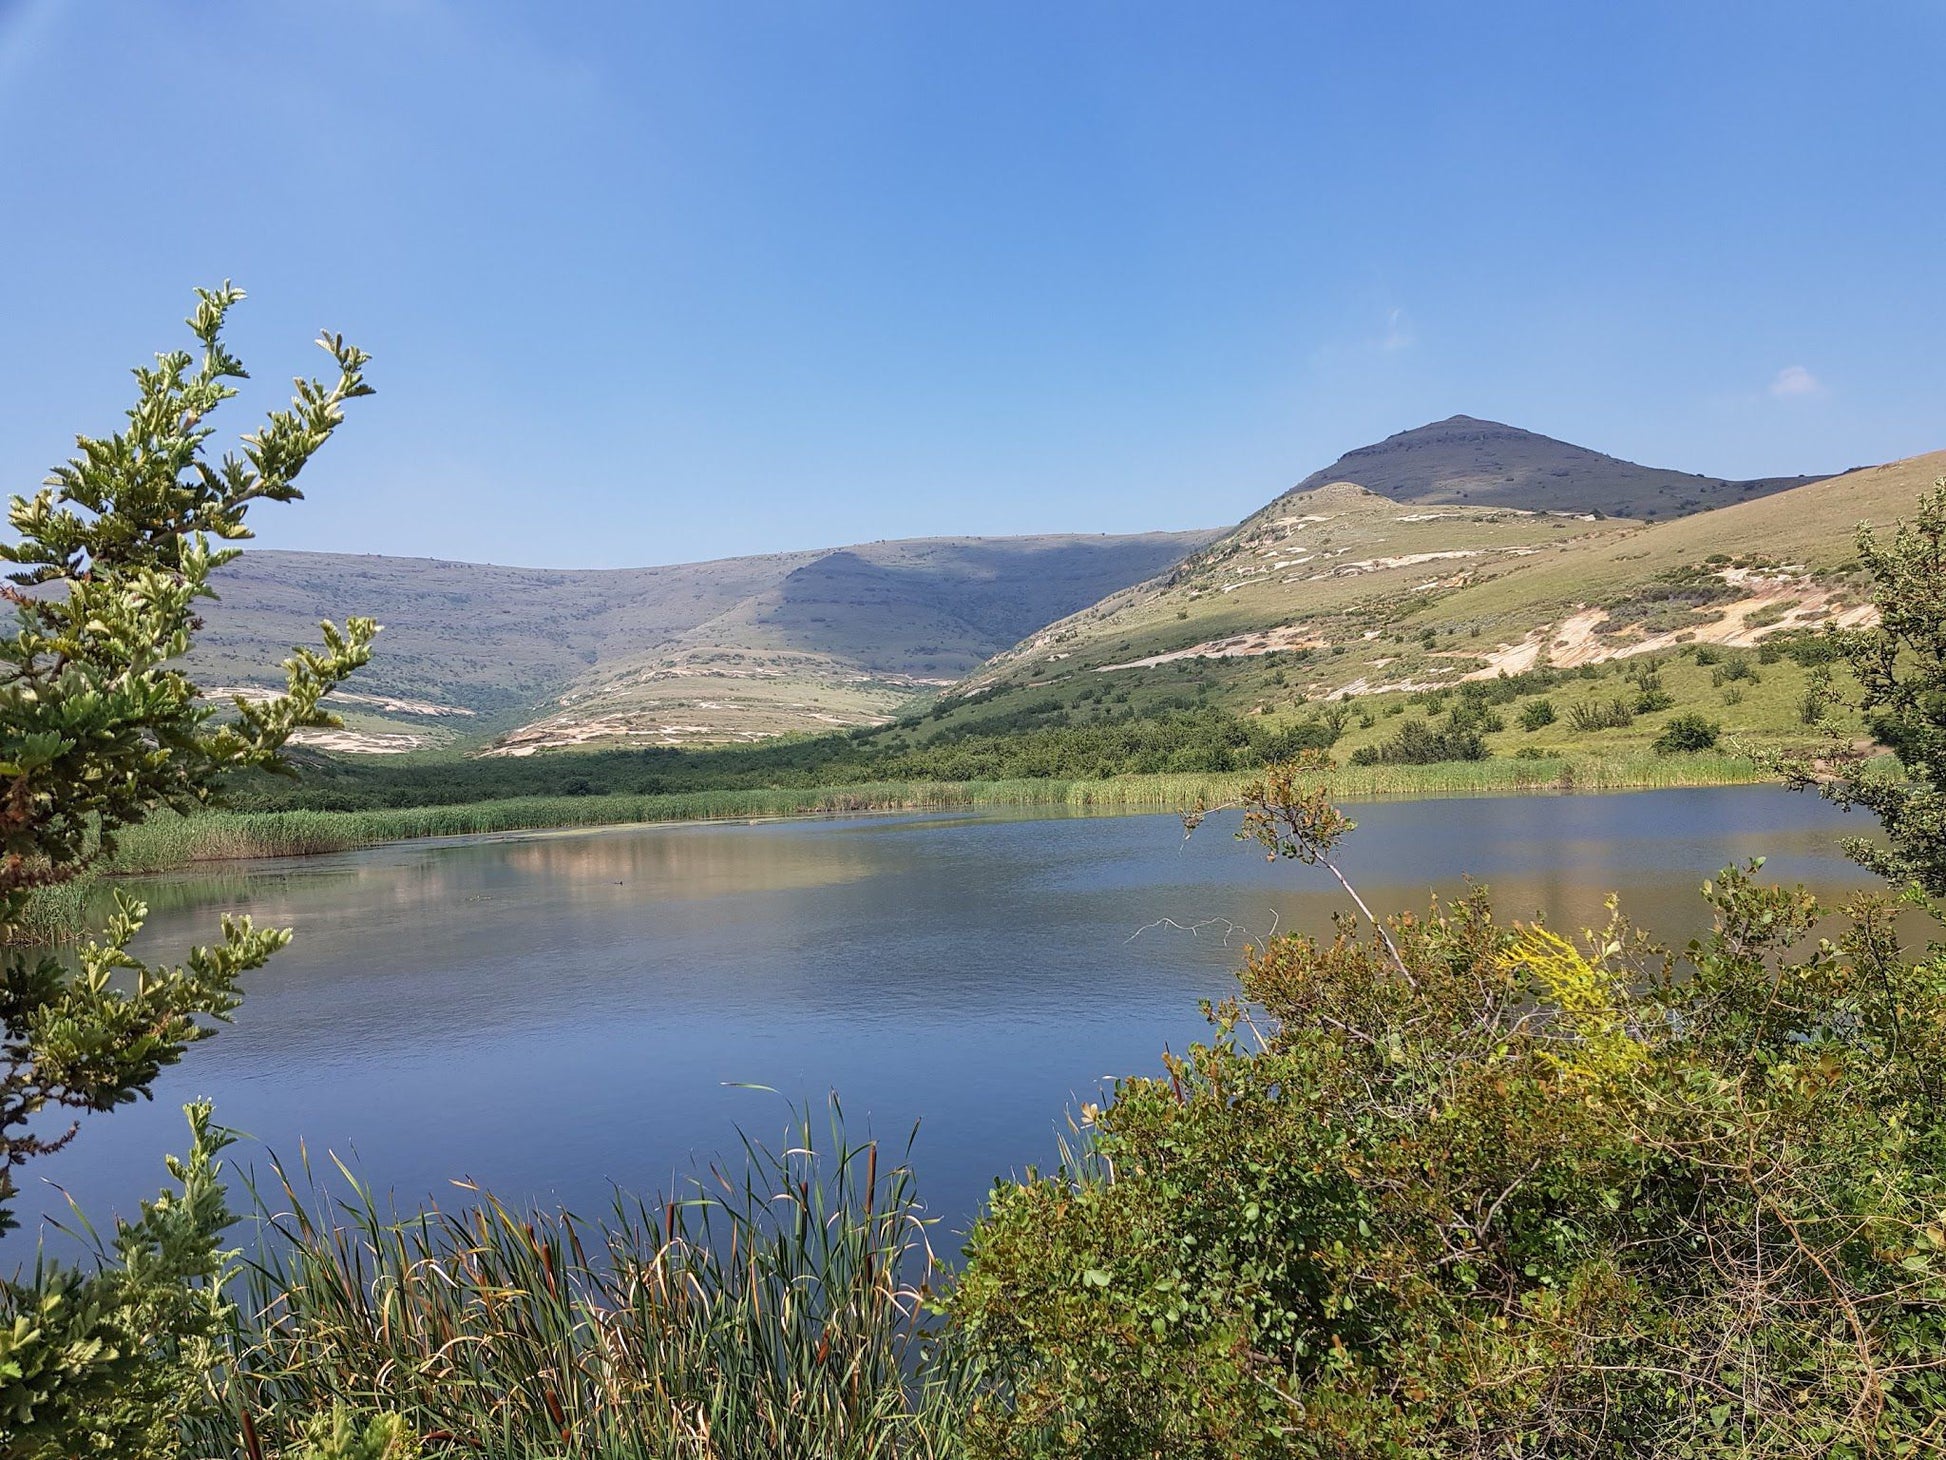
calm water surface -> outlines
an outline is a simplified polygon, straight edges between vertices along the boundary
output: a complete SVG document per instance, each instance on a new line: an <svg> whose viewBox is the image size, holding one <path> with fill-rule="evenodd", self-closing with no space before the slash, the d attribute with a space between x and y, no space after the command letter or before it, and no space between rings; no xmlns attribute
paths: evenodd
<svg viewBox="0 0 1946 1460"><path fill-rule="evenodd" d="M252 1135L236 1160L332 1152L403 1203L453 1195L452 1179L474 1177L509 1197L605 1208L612 1186L666 1190L674 1174L733 1146L738 1127L765 1138L783 1132L787 1101L840 1094L852 1127L902 1139L916 1121L921 1190L952 1225L963 1226L993 1178L1051 1158L1062 1113L1116 1074L1153 1072L1159 1050L1201 1037L1198 1000L1230 992L1240 944L1273 928L1322 930L1342 903L1323 871L1263 863L1214 820L1186 844L1174 817L1058 818L947 815L651 828L403 845L300 861L269 861L146 881L134 889L153 906L144 952L177 955L231 910L298 931L293 946L252 979L237 1021L159 1081L155 1101L90 1121L71 1150L28 1169L25 1231L0 1246L18 1257L37 1211L63 1211L56 1180L97 1219L158 1187L161 1154L182 1144L181 1102L210 1095L219 1119ZM1619 890L1635 919L1673 937L1704 925L1697 883L1726 863L1767 854L1770 874L1834 892L1859 882L1835 838L1860 827L1814 799L1760 787L1590 796L1462 799L1361 805L1343 864L1374 908L1422 907L1430 893L1487 882L1504 917L1546 912L1557 926L1600 922L1605 895Z"/></svg>

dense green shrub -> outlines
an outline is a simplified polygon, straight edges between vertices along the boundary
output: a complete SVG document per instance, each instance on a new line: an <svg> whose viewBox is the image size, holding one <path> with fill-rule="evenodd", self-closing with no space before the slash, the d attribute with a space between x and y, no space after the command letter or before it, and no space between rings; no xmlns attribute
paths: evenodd
<svg viewBox="0 0 1946 1460"><path fill-rule="evenodd" d="M1350 762L1355 765L1396 764L1429 764L1446 761L1482 760L1488 755L1487 746L1481 734L1473 729L1436 728L1427 722L1414 719L1405 721L1393 736L1380 744L1361 747L1351 754Z"/></svg>
<svg viewBox="0 0 1946 1460"><path fill-rule="evenodd" d="M1842 632L1828 629L1801 629L1780 633L1766 638L1763 647L1788 656L1799 665L1806 668L1836 664L1846 659L1846 641Z"/></svg>
<svg viewBox="0 0 1946 1460"><path fill-rule="evenodd" d="M1819 665L1810 669L1806 677L1806 687L1797 705L1799 722L1810 727L1821 724L1831 708L1840 701L1829 666Z"/></svg>
<svg viewBox="0 0 1946 1460"><path fill-rule="evenodd" d="M1528 702L1522 709L1518 720L1523 730L1533 732L1553 723L1556 718L1555 710L1550 700L1545 697Z"/></svg>
<svg viewBox="0 0 1946 1460"><path fill-rule="evenodd" d="M1670 718L1653 744L1653 749L1663 754L1709 750L1715 747L1721 732L1720 726L1695 713L1687 713Z"/></svg>
<svg viewBox="0 0 1946 1460"><path fill-rule="evenodd" d="M1572 729L1581 733L1592 733L1607 729L1625 728L1633 724L1636 712L1633 703L1620 697L1616 697L1607 702L1589 702L1572 705L1568 710L1567 722Z"/></svg>
<svg viewBox="0 0 1946 1460"><path fill-rule="evenodd" d="M1705 886L1715 930L1678 954L1617 922L1582 948L1540 928L1499 923L1484 893L1326 940L1281 937L1248 955L1239 997L1214 1011L1212 1039L1083 1111L1088 1140L1056 1174L996 1188L950 1310L986 1381L970 1422L974 1453L992 1457L1615 1455L1782 1456L1912 1452L1946 1406L1946 958L1904 956L1886 903L1863 898L1846 909L1835 944L1814 942L1826 915L1804 891L1759 885L1753 866ZM1327 852L1340 831L1289 787L1254 798L1279 843Z"/></svg>

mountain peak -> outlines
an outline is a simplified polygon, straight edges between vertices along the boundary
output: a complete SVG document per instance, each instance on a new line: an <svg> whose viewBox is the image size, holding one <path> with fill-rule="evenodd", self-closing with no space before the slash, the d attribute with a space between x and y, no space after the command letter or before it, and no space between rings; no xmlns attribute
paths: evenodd
<svg viewBox="0 0 1946 1460"><path fill-rule="evenodd" d="M1818 480L1808 477L1731 481L1641 465L1501 422L1457 414L1394 434L1351 451L1296 485L1292 492L1307 492L1332 482L1348 481L1400 502L1476 505L1654 519L1677 517Z"/></svg>
<svg viewBox="0 0 1946 1460"><path fill-rule="evenodd" d="M1346 506L1379 499L1378 494L1355 482L1347 480L1332 480L1313 486L1302 486L1285 495L1280 501L1286 503L1294 503L1301 497L1305 506Z"/></svg>

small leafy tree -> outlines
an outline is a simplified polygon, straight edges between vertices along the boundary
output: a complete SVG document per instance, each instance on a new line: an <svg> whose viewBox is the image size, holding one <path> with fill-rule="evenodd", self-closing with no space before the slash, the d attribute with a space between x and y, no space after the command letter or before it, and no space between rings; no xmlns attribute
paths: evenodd
<svg viewBox="0 0 1946 1460"><path fill-rule="evenodd" d="M81 1112L103 1112L147 1095L156 1076L237 1005L239 976L263 964L290 936L226 917L220 943L194 950L179 966L151 966L130 951L147 910L119 894L105 931L79 948L75 968L17 946L34 893L73 880L114 853L117 834L163 808L186 811L213 801L224 775L246 766L288 772L281 750L295 729L336 724L322 698L367 658L377 627L369 618L324 625L322 649L299 649L285 664L287 691L264 702L236 699L223 719L182 668L214 570L235 556L252 503L299 499L298 474L340 424L345 402L371 393L362 376L368 357L333 334L319 340L337 367L334 381L298 380L294 400L217 462L207 459L208 419L246 373L221 340L224 318L243 292L229 285L199 294L189 325L198 346L136 371L137 399L119 433L78 439L78 451L33 498L13 497L9 515L17 540L0 551L17 569L1 592L13 623L0 637L0 1232L13 1225L18 1167L73 1140ZM222 1317L220 1233L229 1222L214 1162L224 1138L200 1106L191 1110L191 1155L170 1167L182 1187L119 1226L97 1272L42 1263L29 1281L0 1283L0 1449L10 1456L171 1455L175 1433Z"/></svg>
<svg viewBox="0 0 1946 1460"><path fill-rule="evenodd" d="M1788 781L1800 786L1816 785L1824 796L1846 807L1863 807L1878 816L1887 845L1856 837L1845 844L1849 856L1894 883L1936 897L1946 894L1946 478L1940 478L1921 502L1914 522L1900 522L1887 543L1869 525L1858 528L1858 560L1873 577L1877 624L1830 634L1827 643L1850 667L1859 685L1858 706L1875 738L1894 753L1904 772L1903 779L1873 774L1864 765L1864 754L1835 731L1819 755L1787 761L1782 767ZM1812 681L1803 718L1819 719L1836 696L1827 679Z"/></svg>
<svg viewBox="0 0 1946 1460"><path fill-rule="evenodd" d="M1721 733L1720 726L1695 713L1687 713L1671 717L1651 747L1658 753L1667 754L1702 751L1715 748Z"/></svg>

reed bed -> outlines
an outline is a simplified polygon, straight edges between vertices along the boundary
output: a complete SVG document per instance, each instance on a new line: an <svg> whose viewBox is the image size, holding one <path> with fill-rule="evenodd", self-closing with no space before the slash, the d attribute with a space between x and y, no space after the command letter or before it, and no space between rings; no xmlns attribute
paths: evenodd
<svg viewBox="0 0 1946 1460"><path fill-rule="evenodd" d="M340 851L395 840L590 826L981 807L1063 807L1104 811L1174 810L1199 800L1220 801L1234 795L1255 773L1237 773L1132 775L1096 780L1025 779L990 782L896 782L820 788L728 790L678 794L516 798L449 806L351 811L218 812L157 818L125 834L113 867L119 873L162 871L191 862ZM1673 756L1637 753L1524 760L1505 758L1415 766L1338 767L1327 774L1333 793L1350 798L1570 790L1594 791L1751 783L1769 775L1746 757L1713 753Z"/></svg>
<svg viewBox="0 0 1946 1460"><path fill-rule="evenodd" d="M248 1452L245 1429L268 1454L301 1430L304 1417L333 1410L403 1415L435 1452L499 1457L584 1456L615 1460L940 1460L957 1454L964 1377L925 1310L937 1263L905 1156L882 1162L878 1142L849 1143L834 1101L828 1138L816 1142L808 1111L776 1151L746 1140L741 1170L712 1169L677 1198L659 1203L619 1196L608 1219L592 1223L565 1211L516 1211L480 1192L462 1209L392 1217L340 1167L350 1198L332 1200L303 1172L262 1205L262 1251L242 1279L243 1322L223 1384L229 1420L197 1438L205 1454Z"/></svg>
<svg viewBox="0 0 1946 1460"><path fill-rule="evenodd" d="M124 833L110 870L119 874L155 873L201 862L325 854L401 840L549 829L874 812L996 808L1061 808L1102 814L1175 811L1199 803L1217 805L1232 799L1256 772L1145 774L1091 780L1025 779L985 782L887 782L822 788L724 790L674 794L523 797L446 806L348 811L208 812L191 816L161 815ZM1772 777L1748 757L1715 752L1667 756L1638 751L1532 759L1504 758L1422 765L1340 766L1326 773L1333 794L1346 799L1641 789L1755 783ZM93 889L86 881L37 897L25 941L54 941L80 931Z"/></svg>

